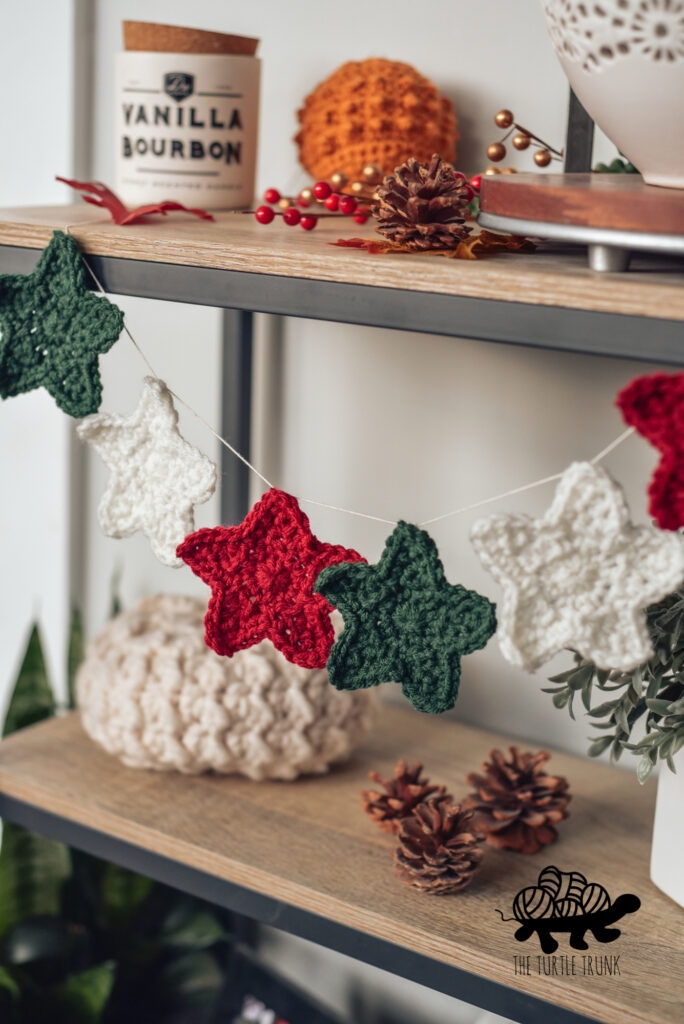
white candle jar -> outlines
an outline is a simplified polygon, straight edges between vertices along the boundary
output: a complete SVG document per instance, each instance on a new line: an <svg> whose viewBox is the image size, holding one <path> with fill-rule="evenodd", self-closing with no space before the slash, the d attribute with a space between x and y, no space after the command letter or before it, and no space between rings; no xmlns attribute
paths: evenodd
<svg viewBox="0 0 684 1024"><path fill-rule="evenodd" d="M128 206L173 199L186 205L214 209L232 209L250 206L254 198L261 60L254 56L179 54L160 52L124 51L116 56L116 192Z"/></svg>

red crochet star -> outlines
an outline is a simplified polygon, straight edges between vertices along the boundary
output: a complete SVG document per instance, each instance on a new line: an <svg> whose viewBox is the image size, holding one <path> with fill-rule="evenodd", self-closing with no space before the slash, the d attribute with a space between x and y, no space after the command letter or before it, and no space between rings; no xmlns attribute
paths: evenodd
<svg viewBox="0 0 684 1024"><path fill-rule="evenodd" d="M311 532L308 518L292 496L274 488L266 493L238 526L201 529L189 535L177 548L177 553L212 590L205 622L205 641L217 654L230 656L267 638L292 662L306 668L324 668L333 643L334 634L330 616L331 606L321 595L314 592L314 583L323 568L342 562L365 561L356 551L319 541Z"/></svg>
<svg viewBox="0 0 684 1024"><path fill-rule="evenodd" d="M668 374L659 373L636 378L619 393L616 401L626 423L634 428L660 451L661 458L649 485L649 512L661 529L676 530L684 526L684 373Z"/></svg>

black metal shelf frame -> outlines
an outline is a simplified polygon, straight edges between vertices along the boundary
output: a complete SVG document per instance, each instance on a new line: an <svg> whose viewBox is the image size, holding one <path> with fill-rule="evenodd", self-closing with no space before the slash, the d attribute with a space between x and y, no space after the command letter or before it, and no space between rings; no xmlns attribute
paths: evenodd
<svg viewBox="0 0 684 1024"><path fill-rule="evenodd" d="M249 458L250 436L253 313L257 312L477 340L684 366L684 329L679 321L543 305L275 275L90 255L88 260L107 293L152 298L223 308L222 434ZM248 469L222 448L221 481L222 521L227 524L240 522L248 506ZM29 273L35 266L41 250L0 245L0 273Z"/></svg>

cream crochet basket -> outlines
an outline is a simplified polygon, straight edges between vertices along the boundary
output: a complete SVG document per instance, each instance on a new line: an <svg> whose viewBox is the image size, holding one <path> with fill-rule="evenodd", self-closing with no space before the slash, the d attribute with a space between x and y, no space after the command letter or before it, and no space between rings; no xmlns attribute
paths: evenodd
<svg viewBox="0 0 684 1024"><path fill-rule="evenodd" d="M203 641L204 602L187 596L155 596L144 599L109 623L90 646L77 677L77 700L85 730L99 745L131 767L197 773L209 770L225 773L238 772L252 779L294 779L303 774L325 772L330 764L346 759L373 725L375 701L369 691L339 692L330 685L325 670L307 670L289 663L267 640L230 658L217 656Z"/></svg>

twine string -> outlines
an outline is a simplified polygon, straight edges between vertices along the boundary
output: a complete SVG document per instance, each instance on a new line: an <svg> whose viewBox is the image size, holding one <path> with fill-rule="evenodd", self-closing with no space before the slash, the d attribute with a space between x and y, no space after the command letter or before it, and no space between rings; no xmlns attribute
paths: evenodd
<svg viewBox="0 0 684 1024"><path fill-rule="evenodd" d="M526 484L420 522L418 525L422 528L479 508L558 480L562 477L563 473L556 473ZM235 448L211 426L205 418L172 389L165 385L173 398L190 413L234 456L238 459L270 489L275 486L241 453ZM398 521L333 505L309 498L298 498L300 502L395 527ZM635 433L635 427L629 427L590 460L594 466ZM157 380L162 381L143 350L134 337L124 320L124 331L141 357L153 377ZM84 255L82 254L83 262L101 294L106 296L106 291ZM66 225L65 232L69 234L71 225Z"/></svg>

